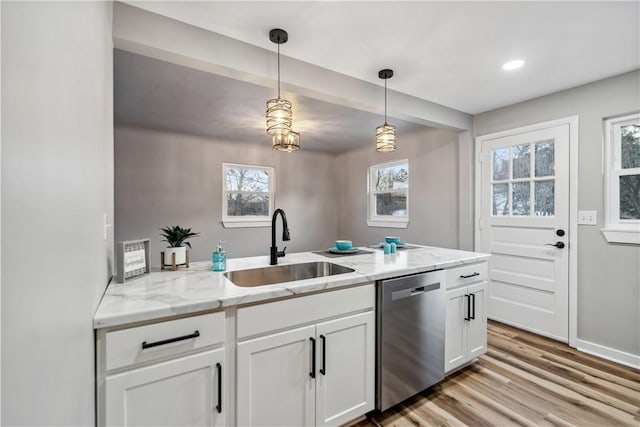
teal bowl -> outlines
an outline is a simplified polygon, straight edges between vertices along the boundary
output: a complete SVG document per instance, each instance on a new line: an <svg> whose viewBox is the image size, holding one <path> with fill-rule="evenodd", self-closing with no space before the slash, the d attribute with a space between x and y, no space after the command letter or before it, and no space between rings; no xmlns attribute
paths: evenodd
<svg viewBox="0 0 640 427"><path fill-rule="evenodd" d="M399 237L391 236L386 236L385 239L386 242L389 243L394 243L398 244L402 242L401 241Z"/></svg>
<svg viewBox="0 0 640 427"><path fill-rule="evenodd" d="M337 240L336 243L336 248L339 250L350 250L352 247L352 241L348 240Z"/></svg>

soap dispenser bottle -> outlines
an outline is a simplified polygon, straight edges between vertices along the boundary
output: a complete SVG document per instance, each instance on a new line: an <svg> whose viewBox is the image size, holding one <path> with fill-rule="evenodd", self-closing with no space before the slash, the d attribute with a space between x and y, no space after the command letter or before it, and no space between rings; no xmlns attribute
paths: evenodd
<svg viewBox="0 0 640 427"><path fill-rule="evenodd" d="M222 247L222 240L218 240L218 245L216 251L212 255L212 264L213 266L212 270L217 272L221 272L226 270L226 253Z"/></svg>

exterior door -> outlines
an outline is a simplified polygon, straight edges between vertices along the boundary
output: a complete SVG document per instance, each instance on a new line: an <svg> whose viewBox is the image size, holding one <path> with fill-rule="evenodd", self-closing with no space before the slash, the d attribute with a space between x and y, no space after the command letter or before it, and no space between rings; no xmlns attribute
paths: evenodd
<svg viewBox="0 0 640 427"><path fill-rule="evenodd" d="M532 131L494 138L479 138L480 188L476 250L492 254L489 265L488 317L509 324L566 342L568 338L569 185L569 124L562 124Z"/></svg>

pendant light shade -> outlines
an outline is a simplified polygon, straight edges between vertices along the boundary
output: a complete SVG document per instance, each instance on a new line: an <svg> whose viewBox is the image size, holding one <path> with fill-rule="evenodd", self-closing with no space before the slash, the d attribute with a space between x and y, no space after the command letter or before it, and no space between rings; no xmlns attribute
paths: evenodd
<svg viewBox="0 0 640 427"><path fill-rule="evenodd" d="M376 128L376 152L391 152L395 151L396 147L396 142L395 126L388 125L385 120L385 124L381 125Z"/></svg>
<svg viewBox="0 0 640 427"><path fill-rule="evenodd" d="M287 100L278 98L267 101L266 123L267 127L267 133L273 136L280 135L291 132L292 120L292 104Z"/></svg>
<svg viewBox="0 0 640 427"><path fill-rule="evenodd" d="M278 45L277 61L278 75L278 96L266 102L266 130L268 134L272 136L272 147L274 150L290 152L295 151L300 149L300 134L292 130L292 119L293 115L291 102L280 97L280 45L288 42L288 35L286 31L281 29L272 29L269 34L270 40Z"/></svg>
<svg viewBox="0 0 640 427"><path fill-rule="evenodd" d="M293 131L291 131L284 134L280 134L272 136L272 149L278 151L292 152L300 149L300 133Z"/></svg>
<svg viewBox="0 0 640 427"><path fill-rule="evenodd" d="M379 71L378 77L385 81L385 120L384 124L377 127L376 130L376 152L392 152L396 150L396 139L395 126L387 124L387 88L386 81L393 76L393 70L389 69L384 69Z"/></svg>

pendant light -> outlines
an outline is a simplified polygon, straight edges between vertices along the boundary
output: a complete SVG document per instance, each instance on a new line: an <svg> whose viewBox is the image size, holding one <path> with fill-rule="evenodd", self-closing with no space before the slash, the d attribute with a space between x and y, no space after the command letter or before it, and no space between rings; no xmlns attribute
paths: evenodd
<svg viewBox="0 0 640 427"><path fill-rule="evenodd" d="M280 45L288 42L288 35L286 31L281 29L272 29L269 34L270 40L274 43L278 45L277 58L278 80L278 93L277 98L267 101L266 121L267 133L272 136L272 147L274 150L291 152L300 149L300 134L292 130L292 106L291 102L280 97Z"/></svg>
<svg viewBox="0 0 640 427"><path fill-rule="evenodd" d="M393 70L389 69L384 69L379 71L378 75L380 79L383 79L385 83L385 120L384 124L377 127L376 130L376 152L392 152L396 150L396 142L395 126L387 124L387 85L386 81L393 76Z"/></svg>

